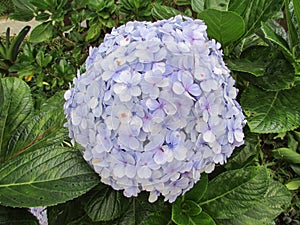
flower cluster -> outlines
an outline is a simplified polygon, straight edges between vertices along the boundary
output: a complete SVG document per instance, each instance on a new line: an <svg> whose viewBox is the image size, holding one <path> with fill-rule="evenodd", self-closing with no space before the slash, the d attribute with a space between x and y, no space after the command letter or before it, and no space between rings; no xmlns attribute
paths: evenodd
<svg viewBox="0 0 300 225"><path fill-rule="evenodd" d="M206 33L206 26L203 21L180 16L155 22L129 22L106 35L102 44L97 48L90 49L90 54L86 62L86 72L74 79L74 87L65 93L66 102L64 107L71 138L84 147L84 157L101 177L101 181L117 190L124 190L124 196L137 196L140 191L150 191L149 201L154 203L159 195L164 196L166 201L173 202L177 197L193 187L199 179L202 172L210 173L214 170L215 164L223 164L232 153L234 148L243 144L243 133L244 117L240 107L236 100L237 90L234 86L234 81L223 61L221 47L215 40L209 40Z"/></svg>
<svg viewBox="0 0 300 225"><path fill-rule="evenodd" d="M38 220L40 225L48 225L47 213L47 209L44 207L38 207L34 208L30 208L30 213L32 213Z"/></svg>

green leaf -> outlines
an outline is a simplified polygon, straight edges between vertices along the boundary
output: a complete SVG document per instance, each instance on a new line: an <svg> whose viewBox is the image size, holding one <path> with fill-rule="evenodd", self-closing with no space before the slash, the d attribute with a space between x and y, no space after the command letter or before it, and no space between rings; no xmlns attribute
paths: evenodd
<svg viewBox="0 0 300 225"><path fill-rule="evenodd" d="M243 214L254 206L259 200L263 198L267 190L269 181L268 176L268 170L264 167L249 167L246 168L235 170L225 172L219 175L209 182L208 188L206 193L203 198L200 204L204 211L213 216L214 220L229 219Z"/></svg>
<svg viewBox="0 0 300 225"><path fill-rule="evenodd" d="M174 203L172 205L172 221L179 225L184 225L189 224L189 220L190 220L188 215L182 210L183 199L182 197L178 197Z"/></svg>
<svg viewBox="0 0 300 225"><path fill-rule="evenodd" d="M285 211L290 204L291 200L291 194L284 185L279 182L272 180L270 180L269 184L268 189L265 194L253 207L243 214L229 219L221 220L217 220L217 224L224 225L243 225L264 224L269 224L281 213Z"/></svg>
<svg viewBox="0 0 300 225"><path fill-rule="evenodd" d="M190 221L189 221L190 223L188 224L195 225L216 225L215 221L213 220L211 216L206 213L202 211L199 215L192 217L190 217Z"/></svg>
<svg viewBox="0 0 300 225"><path fill-rule="evenodd" d="M45 12L43 12L39 13L37 16L36 14L35 20L40 22L44 22L48 20L50 18L50 14Z"/></svg>
<svg viewBox="0 0 300 225"><path fill-rule="evenodd" d="M17 78L8 77L10 78L6 78L0 79L0 132L0 161L4 160L8 154L7 149L8 142L12 133L14 132L33 111L33 101L31 95L29 86L23 81Z"/></svg>
<svg viewBox="0 0 300 225"><path fill-rule="evenodd" d="M29 151L50 146L57 144L61 144L63 140L67 139L68 135L67 129L63 126L65 122L65 116L63 110L63 92L57 92L55 95L43 103L40 110L36 112L33 116L28 119L12 133L7 147L7 152L6 159L10 159L15 157L25 151Z"/></svg>
<svg viewBox="0 0 300 225"><path fill-rule="evenodd" d="M14 20L25 21L29 21L33 19L34 15L35 7L27 0L12 0L13 3L16 8L15 9L13 13L9 14L9 18Z"/></svg>
<svg viewBox="0 0 300 225"><path fill-rule="evenodd" d="M1 204L14 207L27 207L46 206L53 205L64 202L77 197L85 193L99 183L99 179L91 169L89 165L85 162L79 152L63 147L49 147L47 148L43 148L21 154L15 158L1 165L0 172L0 200Z"/></svg>
<svg viewBox="0 0 300 225"><path fill-rule="evenodd" d="M189 0L176 0L174 3L179 6L190 5L191 3L191 1Z"/></svg>
<svg viewBox="0 0 300 225"><path fill-rule="evenodd" d="M261 46L256 46L245 50L239 59L228 60L228 64L229 68L236 71L242 72L244 73L239 75L251 83L269 91L275 91L285 89L290 89L294 85L294 81L295 75L293 66L285 58L280 51L274 48L267 47Z"/></svg>
<svg viewBox="0 0 300 225"><path fill-rule="evenodd" d="M129 206L127 211L119 218L115 220L108 223L110 225L116 225L114 224L123 225L134 224L153 225L151 224L158 225L164 225L169 223L165 221L170 221L171 217L171 213L170 204L165 203L161 200L163 199L159 199L154 203L149 203L147 197L148 196L144 193L140 193L138 197L134 198L133 197L131 203ZM155 223L151 223L155 218L156 216L156 219Z"/></svg>
<svg viewBox="0 0 300 225"><path fill-rule="evenodd" d="M170 224L170 219L168 215L169 213L168 211L165 211L161 212L156 212L152 213L145 219L138 224L140 225L163 225Z"/></svg>
<svg viewBox="0 0 300 225"><path fill-rule="evenodd" d="M202 173L201 176L200 180L195 184L193 188L186 193L184 195L184 199L191 200L198 203L201 199L205 193L207 189L208 183L208 175L206 173Z"/></svg>
<svg viewBox="0 0 300 225"><path fill-rule="evenodd" d="M45 22L35 27L32 31L30 35L30 41L34 43L37 43L42 42L48 40L52 37L53 33L53 27L51 21L47 22Z"/></svg>
<svg viewBox="0 0 300 225"><path fill-rule="evenodd" d="M227 66L228 66L230 70L235 71L247 73L249 73L253 75L258 77L263 75L265 71L265 64L261 61L250 61L249 59L245 58L238 58L240 59L235 59L227 60Z"/></svg>
<svg viewBox="0 0 300 225"><path fill-rule="evenodd" d="M251 35L257 31L260 27L261 26L261 22L264 22L271 18L276 12L280 11L281 8L283 4L283 0L231 0L229 6L229 10L238 13L243 19L245 23L245 31L246 31L243 36L244 37L250 36Z"/></svg>
<svg viewBox="0 0 300 225"><path fill-rule="evenodd" d="M300 176L300 165L296 164L291 164L290 166L295 173L299 176Z"/></svg>
<svg viewBox="0 0 300 225"><path fill-rule="evenodd" d="M230 2L230 0L205 0L205 9L214 9L219 10L226 11L228 10L228 6Z"/></svg>
<svg viewBox="0 0 300 225"><path fill-rule="evenodd" d="M288 45L288 44L281 36L277 34L272 30L270 26L269 27L266 23L262 23L262 24L261 28L265 38L270 41L274 44L278 46L289 58L291 58L293 57Z"/></svg>
<svg viewBox="0 0 300 225"><path fill-rule="evenodd" d="M151 10L152 16L156 19L168 19L177 15L181 14L183 13L171 7L154 3L152 8Z"/></svg>
<svg viewBox="0 0 300 225"><path fill-rule="evenodd" d="M10 19L14 20L27 22L32 20L34 17L34 13L32 11L24 10L19 10L16 12L10 13L9 16Z"/></svg>
<svg viewBox="0 0 300 225"><path fill-rule="evenodd" d="M204 0L191 0L191 6L193 11L197 13L202 12L200 11L204 10Z"/></svg>
<svg viewBox="0 0 300 225"><path fill-rule="evenodd" d="M272 150L272 151L273 156L277 159L280 159L286 161L290 163L296 164L300 164L300 154L291 149L287 148L279 148L277 149Z"/></svg>
<svg viewBox="0 0 300 225"><path fill-rule="evenodd" d="M195 216L199 215L202 211L202 209L198 204L191 200L184 200L184 201L181 206L182 208L183 213L184 213L189 216Z"/></svg>
<svg viewBox="0 0 300 225"><path fill-rule="evenodd" d="M47 2L48 1L41 0L43 1L39 0L29 0L30 4L31 3L40 10L42 11L49 10L49 6L50 7Z"/></svg>
<svg viewBox="0 0 300 225"><path fill-rule="evenodd" d="M269 91L267 92L259 88L254 86L250 86L242 93L241 102L242 107L247 117L247 123L250 128L251 132L262 133L280 133L295 129L300 126L300 95L294 93L299 93L300 91L299 86L289 90L275 91Z"/></svg>
<svg viewBox="0 0 300 225"><path fill-rule="evenodd" d="M203 19L207 26L207 31L208 35L212 38L214 38L222 44L225 45L238 39L242 36L245 31L245 25L243 20L241 16L234 12L216 10L214 9L205 9L207 10L201 11L198 15L199 19Z"/></svg>
<svg viewBox="0 0 300 225"><path fill-rule="evenodd" d="M264 75L259 77L255 77L251 76L249 80L251 83L260 87L265 90L270 91L277 91L287 89L289 89L294 86L294 80L295 76L293 67L286 59L276 58L274 60L266 65L266 67Z"/></svg>
<svg viewBox="0 0 300 225"><path fill-rule="evenodd" d="M296 190L300 188L300 178L295 178L297 179L293 179L287 183L286 183L285 187L286 186L288 190Z"/></svg>
<svg viewBox="0 0 300 225"><path fill-rule="evenodd" d="M101 24L100 24L96 22L97 23L93 23L90 27L85 38L86 41L92 41L96 39L100 36L102 27Z"/></svg>
<svg viewBox="0 0 300 225"><path fill-rule="evenodd" d="M53 206L47 207L47 214L48 224L51 225L82 225L84 224L89 225L93 225L93 223L87 215L84 210L82 205L80 201L84 196L80 197L64 203Z"/></svg>
<svg viewBox="0 0 300 225"><path fill-rule="evenodd" d="M287 26L287 31L288 33L290 46L293 48L295 46L299 43L299 39L297 31L295 26L292 20L292 16L290 11L290 7L289 6L291 1L290 0L286 0L284 1L285 5L285 18ZM298 3L297 2L299 8L299 1Z"/></svg>
<svg viewBox="0 0 300 225"><path fill-rule="evenodd" d="M87 214L91 219L91 220L95 222L100 221L108 221L113 220L119 217L127 210L130 203L130 199L125 197L121 191L116 191L109 187L104 187L104 188L94 191L88 195L84 202L84 208Z"/></svg>
<svg viewBox="0 0 300 225"><path fill-rule="evenodd" d="M229 12L230 11L234 11L240 15L242 16L246 14L246 12L249 7L251 3L251 0L230 0L228 7Z"/></svg>
<svg viewBox="0 0 300 225"><path fill-rule="evenodd" d="M11 62L15 62L16 59L20 49L21 44L23 41L25 37L29 31L30 30L30 26L25 26L12 41L7 53L8 53L8 57Z"/></svg>
<svg viewBox="0 0 300 225"><path fill-rule="evenodd" d="M30 119L28 123L19 127L11 136L7 149L7 153L6 160L14 158L19 155L23 152L27 152L41 148L49 147L60 144L68 138L68 132L59 121L63 121L64 117L60 116L54 111L50 111L48 112L44 112L34 116Z"/></svg>
<svg viewBox="0 0 300 225"><path fill-rule="evenodd" d="M298 27L300 27L300 5L298 1L299 0L292 0L294 9L294 11L297 23L298 23Z"/></svg>
<svg viewBox="0 0 300 225"><path fill-rule="evenodd" d="M13 3L16 8L17 6L17 10L27 10L34 11L35 7L34 6L30 1L31 0L12 0Z"/></svg>
<svg viewBox="0 0 300 225"><path fill-rule="evenodd" d="M49 54L45 56L44 49L40 49L37 54L36 57L36 61L40 67L45 67L43 68L47 67L47 65L51 62L53 57L50 55Z"/></svg>
<svg viewBox="0 0 300 225"><path fill-rule="evenodd" d="M0 205L0 224L3 225L25 225L23 224L30 225L39 225L39 223L37 220L28 210L24 209L17 208L5 207Z"/></svg>

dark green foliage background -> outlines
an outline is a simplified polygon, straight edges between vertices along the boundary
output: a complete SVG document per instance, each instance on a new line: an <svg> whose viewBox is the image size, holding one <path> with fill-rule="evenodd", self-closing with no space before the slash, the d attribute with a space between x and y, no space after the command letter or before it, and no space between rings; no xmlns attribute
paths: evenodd
<svg viewBox="0 0 300 225"><path fill-rule="evenodd" d="M15 37L1 37L0 44L0 224L37 224L37 220L28 213L27 207L48 206L49 225L74 224L128 225L135 224L149 225L194 224L208 225L221 224L239 225L250 224L300 224L300 201L299 197L300 183L300 33L300 5L299 0L120 0L12 0L14 11L8 15L12 19L23 21L34 19L41 23L32 29L29 36L25 30ZM221 43L225 61L236 81L239 90L238 99L247 118L247 124L244 129L245 135L245 144L235 150L227 164L218 166L214 172L208 175L204 174L194 188L176 200L173 204L165 203L161 198L152 204L147 201L148 193L143 193L135 198L125 198L122 193L100 183L98 177L82 158L80 146L71 147L68 132L63 126L65 120L63 112L63 93L76 75L77 70L84 71L84 63L91 46L98 46L113 27L117 27L131 20L145 20L152 21L169 18L179 14L204 20L208 27L208 35Z"/></svg>

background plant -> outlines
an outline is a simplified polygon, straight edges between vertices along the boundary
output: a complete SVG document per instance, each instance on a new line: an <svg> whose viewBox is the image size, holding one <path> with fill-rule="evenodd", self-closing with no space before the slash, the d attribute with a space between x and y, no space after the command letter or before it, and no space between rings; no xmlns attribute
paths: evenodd
<svg viewBox="0 0 300 225"><path fill-rule="evenodd" d="M0 3L0 16L4 16L14 11L14 5L12 1L13 0L1 0Z"/></svg>
<svg viewBox="0 0 300 225"><path fill-rule="evenodd" d="M11 216L22 212L22 217L16 217L19 222L24 219L30 224L38 223L24 208L41 205L48 205L49 224L223 224L267 224L271 222L279 224L299 224L300 202L299 198L300 154L299 143L300 139L299 58L299 41L300 7L297 0L219 0L135 1L131 0L109 1L81 1L29 0L23 1L13 0L17 10L10 17L20 20L29 20L33 18L41 22L41 26L35 28L24 44L14 64L13 72L26 81L27 85L16 78L2 78L0 84L0 102L5 104L0 105L0 138L1 142L0 189L1 215L8 221ZM148 203L146 194L136 198L126 198L119 192L99 183L94 177L92 172L82 164L81 157L77 150L66 147L66 131L63 127L64 116L57 111L62 110L62 95L46 100L60 90L65 89L83 63L88 53L88 46L98 46L107 32L114 26L118 26L130 20L152 20L169 18L179 13L204 20L208 27L209 36L221 42L226 62L236 80L240 90L239 98L248 121L245 131L245 145L237 149L227 163L201 181L188 193L180 198L172 205L165 203L160 199L154 204ZM78 169L70 170L71 177L75 177L79 173L88 173L91 178L89 186L87 180L79 179L83 185L81 191L71 195L73 186L60 199L49 193L61 190L59 186L53 186L55 172L47 172L46 168L51 168L60 159L46 161L58 153L73 156L71 161L65 160L60 162L64 168L71 168L69 162L76 162ZM42 175L37 172L43 167L47 182L41 182L46 188L47 192L37 192L29 185L21 185L33 180L39 180ZM32 166L33 170L25 177L19 164L26 166ZM29 98L27 111L17 109L23 100ZM41 161L32 161L33 155L38 155ZM49 114L44 111L51 108ZM9 172L14 167L14 173Z"/></svg>

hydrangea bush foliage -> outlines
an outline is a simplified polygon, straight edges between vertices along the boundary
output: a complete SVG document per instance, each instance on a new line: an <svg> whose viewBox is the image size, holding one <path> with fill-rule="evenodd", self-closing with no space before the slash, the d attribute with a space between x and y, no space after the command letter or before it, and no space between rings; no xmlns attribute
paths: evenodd
<svg viewBox="0 0 300 225"><path fill-rule="evenodd" d="M137 196L140 191L150 191L149 201L154 203L160 195L164 196L166 201L174 202L177 197L193 187L199 179L202 172L209 173L213 171L216 164L224 164L235 148L243 144L243 126L245 121L241 108L236 100L237 90L234 86L235 82L223 60L221 46L217 41L208 39L204 22L198 19L194 20L187 17L177 16L171 19L154 22L128 22L106 35L102 44L97 48L92 48L86 63L86 72L74 79L74 87L65 93L65 113L68 119L67 125L70 132L70 137L84 147L84 157L100 176L102 182L111 186L116 190L123 190L126 197Z"/></svg>

